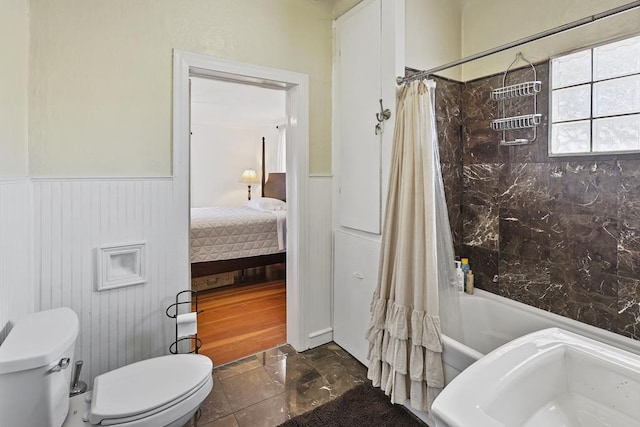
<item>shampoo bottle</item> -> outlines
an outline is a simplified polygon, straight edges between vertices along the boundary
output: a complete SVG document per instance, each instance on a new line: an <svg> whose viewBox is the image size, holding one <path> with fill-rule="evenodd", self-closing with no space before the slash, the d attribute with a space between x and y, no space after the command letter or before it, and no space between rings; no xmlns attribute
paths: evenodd
<svg viewBox="0 0 640 427"><path fill-rule="evenodd" d="M462 269L461 268L461 262L459 261L455 261L456 269L455 268L456 277L456 281L459 293L460 292L464 292L464 273Z"/></svg>
<svg viewBox="0 0 640 427"><path fill-rule="evenodd" d="M466 287L466 281L467 275L470 270L469 259L467 258L462 258L461 261L461 268L463 272L464 284Z"/></svg>
<svg viewBox="0 0 640 427"><path fill-rule="evenodd" d="M466 280L465 291L468 294L473 294L474 292L474 276L472 270L469 270L466 276Z"/></svg>

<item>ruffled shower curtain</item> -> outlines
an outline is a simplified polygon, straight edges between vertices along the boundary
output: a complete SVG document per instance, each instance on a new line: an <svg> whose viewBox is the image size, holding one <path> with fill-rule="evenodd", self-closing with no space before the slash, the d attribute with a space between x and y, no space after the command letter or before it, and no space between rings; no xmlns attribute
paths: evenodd
<svg viewBox="0 0 640 427"><path fill-rule="evenodd" d="M368 377L390 397L392 403L403 403L409 398L413 408L423 411L430 411L431 405L444 385L442 354L441 326L439 312L439 282L448 295L456 295L453 266L453 247L439 163L437 135L435 127L434 101L435 81L414 81L401 88L398 93L391 171L382 238L378 283L371 305L371 318L367 336L369 343L369 362Z"/></svg>

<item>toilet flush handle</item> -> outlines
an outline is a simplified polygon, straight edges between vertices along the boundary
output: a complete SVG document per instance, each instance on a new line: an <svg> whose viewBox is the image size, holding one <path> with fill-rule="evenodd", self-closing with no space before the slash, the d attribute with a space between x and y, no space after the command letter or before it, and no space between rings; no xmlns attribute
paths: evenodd
<svg viewBox="0 0 640 427"><path fill-rule="evenodd" d="M58 363L52 368L51 367L50 372L58 372L68 367L70 363L70 358L64 358L60 359Z"/></svg>

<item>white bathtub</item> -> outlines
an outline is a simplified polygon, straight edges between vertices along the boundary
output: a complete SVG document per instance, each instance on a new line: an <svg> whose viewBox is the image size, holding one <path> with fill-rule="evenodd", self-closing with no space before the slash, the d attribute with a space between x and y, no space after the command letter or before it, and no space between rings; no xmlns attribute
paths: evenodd
<svg viewBox="0 0 640 427"><path fill-rule="evenodd" d="M524 304L484 291L476 289L474 295L460 294L460 303L463 331L463 342L454 339L442 332L445 384L450 383L458 374L485 355L504 344L528 333L552 327L558 327L640 355L640 341L635 340ZM426 413L414 410L408 401L404 404L409 410L430 426L435 426L435 422Z"/></svg>
<svg viewBox="0 0 640 427"><path fill-rule="evenodd" d="M443 358L445 373L445 383L447 384L457 375L481 357L507 342L531 332L551 327L558 327L640 355L640 341L635 340L530 306L477 289L473 295L461 294L460 300L464 342L459 342L443 334Z"/></svg>

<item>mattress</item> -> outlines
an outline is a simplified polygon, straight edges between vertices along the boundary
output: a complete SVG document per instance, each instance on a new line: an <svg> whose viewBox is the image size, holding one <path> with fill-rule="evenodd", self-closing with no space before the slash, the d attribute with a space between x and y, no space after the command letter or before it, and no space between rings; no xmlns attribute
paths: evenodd
<svg viewBox="0 0 640 427"><path fill-rule="evenodd" d="M225 260L271 254L285 251L286 233L285 212L264 212L244 206L242 207L208 207L191 209L191 263Z"/></svg>

